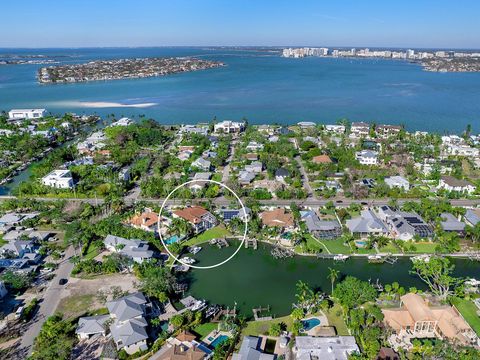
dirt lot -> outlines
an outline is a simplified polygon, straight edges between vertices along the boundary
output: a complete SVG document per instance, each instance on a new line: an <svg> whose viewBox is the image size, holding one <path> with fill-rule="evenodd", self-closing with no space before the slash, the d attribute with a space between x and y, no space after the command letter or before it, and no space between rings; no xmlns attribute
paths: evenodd
<svg viewBox="0 0 480 360"><path fill-rule="evenodd" d="M80 316L86 312L106 307L105 304L97 296L100 292L109 293L108 300L110 300L112 288L119 287L122 291L131 292L137 291L134 287L134 283L138 282L133 274L115 274L113 275L104 275L90 279L70 278L65 290L62 293L62 298L57 310L62 313L67 317L73 317Z"/></svg>

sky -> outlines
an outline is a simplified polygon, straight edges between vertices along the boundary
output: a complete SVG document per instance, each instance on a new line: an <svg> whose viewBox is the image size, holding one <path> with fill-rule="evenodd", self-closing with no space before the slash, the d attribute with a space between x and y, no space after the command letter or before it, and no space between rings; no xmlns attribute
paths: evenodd
<svg viewBox="0 0 480 360"><path fill-rule="evenodd" d="M0 47L112 47L135 46L349 46L433 48L480 48L480 26L477 18L480 13L480 1L475 0L215 0L0 0Z"/></svg>

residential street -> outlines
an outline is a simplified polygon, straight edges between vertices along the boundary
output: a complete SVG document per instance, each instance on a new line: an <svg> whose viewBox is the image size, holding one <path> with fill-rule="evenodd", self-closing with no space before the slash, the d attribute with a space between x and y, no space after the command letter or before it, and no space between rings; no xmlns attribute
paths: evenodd
<svg viewBox="0 0 480 360"><path fill-rule="evenodd" d="M74 251L72 245L66 250L64 259L60 264L56 272L54 277L46 291L43 297L38 310L28 330L23 334L20 346L21 350L31 353L33 342L35 338L38 334L43 324L48 317L54 314L60 301L60 294L68 283L65 285L59 285L59 280L63 278L70 279L71 272L73 268L73 264L69 259L74 255Z"/></svg>
<svg viewBox="0 0 480 360"><path fill-rule="evenodd" d="M314 192L310 184L308 177L308 175L305 169L301 160L300 156L296 156L295 159L299 167L300 172L302 176L303 186L307 191L308 197L309 198L313 198L315 197Z"/></svg>

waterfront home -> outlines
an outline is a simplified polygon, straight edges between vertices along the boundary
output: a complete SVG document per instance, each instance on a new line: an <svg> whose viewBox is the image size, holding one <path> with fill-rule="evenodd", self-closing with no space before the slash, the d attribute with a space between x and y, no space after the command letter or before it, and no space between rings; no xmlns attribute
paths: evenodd
<svg viewBox="0 0 480 360"><path fill-rule="evenodd" d="M243 170L244 171L240 171L238 177L238 183L241 185L247 185L249 184L255 179L256 175L254 172Z"/></svg>
<svg viewBox="0 0 480 360"><path fill-rule="evenodd" d="M287 178L290 176L290 172L286 169L284 168L280 168L276 170L275 175L275 179L280 182L283 183L285 183Z"/></svg>
<svg viewBox="0 0 480 360"><path fill-rule="evenodd" d="M107 235L104 240L104 244L107 250L121 254L130 258L137 263L141 263L145 260L150 260L153 256L153 251L149 249L148 242L136 239L127 239L120 237L111 235Z"/></svg>
<svg viewBox="0 0 480 360"><path fill-rule="evenodd" d="M346 225L350 232L354 235L361 237L366 237L370 235L387 235L388 231L385 225L377 216L372 210L368 209L369 210L362 210L360 216L355 218L350 219L346 221Z"/></svg>
<svg viewBox="0 0 480 360"><path fill-rule="evenodd" d="M106 145L106 141L107 139L105 133L102 131L97 131L89 135L85 140L78 143L77 148L78 152L83 155L92 155L97 152L103 149Z"/></svg>
<svg viewBox="0 0 480 360"><path fill-rule="evenodd" d="M248 219L249 218L251 213L251 209L247 207L243 208L237 209L221 209L220 212L222 216L224 222L229 222L233 219L238 218L242 220Z"/></svg>
<svg viewBox="0 0 480 360"><path fill-rule="evenodd" d="M212 351L204 345L197 342L196 340L196 336L187 331L181 331L175 338L171 337L167 339L161 349L152 355L149 359L152 360L200 360L210 358Z"/></svg>
<svg viewBox="0 0 480 360"><path fill-rule="evenodd" d="M43 185L52 187L60 189L72 189L74 186L74 182L70 170L54 170L42 178L41 181Z"/></svg>
<svg viewBox="0 0 480 360"><path fill-rule="evenodd" d="M477 208L473 209L467 209L465 214L464 216L465 220L469 225L474 226L478 223L480 222L480 208Z"/></svg>
<svg viewBox="0 0 480 360"><path fill-rule="evenodd" d="M218 223L217 219L210 212L203 208L199 206L186 207L186 208L174 211L173 214L174 217L182 218L190 223L196 233L200 233L201 232L209 229L217 225Z"/></svg>
<svg viewBox="0 0 480 360"><path fill-rule="evenodd" d="M389 176L391 177L386 177L384 180L387 186L392 189L395 188L403 189L405 191L409 191L410 187L410 184L408 180L401 176Z"/></svg>
<svg viewBox="0 0 480 360"><path fill-rule="evenodd" d="M114 323L110 327L110 332L118 350L124 349L129 355L148 349L147 342L148 337L146 329L148 324L145 318L151 305L140 291L106 303L107 308Z"/></svg>
<svg viewBox="0 0 480 360"><path fill-rule="evenodd" d="M199 158L192 162L191 166L194 168L198 168L203 170L204 171L210 171L212 166L211 167L211 162L203 158Z"/></svg>
<svg viewBox="0 0 480 360"><path fill-rule="evenodd" d="M462 145L456 145L450 144L445 147L445 154L450 155L468 157L478 157L480 153L480 149L472 147L466 144Z"/></svg>
<svg viewBox="0 0 480 360"><path fill-rule="evenodd" d="M354 122L351 124L350 133L352 137L354 137L358 138L363 137L367 137L369 134L370 130L370 126L368 123L362 122Z"/></svg>
<svg viewBox="0 0 480 360"><path fill-rule="evenodd" d="M81 317L79 318L77 327L75 332L79 339L88 339L93 336L97 335L106 336L106 330L107 332L106 323L110 319L110 315L99 315L97 316Z"/></svg>
<svg viewBox="0 0 480 360"><path fill-rule="evenodd" d="M343 125L332 125L329 124L325 125L325 130L332 133L339 134L344 134L346 130L346 127Z"/></svg>
<svg viewBox="0 0 480 360"><path fill-rule="evenodd" d="M245 123L243 122L225 121L220 122L214 125L214 132L217 133L224 133L228 134L235 133L239 133L245 130Z"/></svg>
<svg viewBox="0 0 480 360"><path fill-rule="evenodd" d="M328 219L320 219L318 215L314 211L310 211L303 214L302 219L304 220L308 230L311 234L317 238L322 239L336 239L342 235L342 228L338 221L334 218Z"/></svg>
<svg viewBox="0 0 480 360"><path fill-rule="evenodd" d="M179 133L196 134L206 136L208 135L208 127L204 126L192 125L182 125L179 130Z"/></svg>
<svg viewBox="0 0 480 360"><path fill-rule="evenodd" d="M263 224L264 225L270 227L278 227L282 229L293 229L294 225L294 219L292 214L286 212L284 208L279 208L269 211L265 211L259 214L259 216Z"/></svg>
<svg viewBox="0 0 480 360"><path fill-rule="evenodd" d="M127 117L123 117L109 125L109 127L120 126L124 126L122 127L128 126L132 124L133 124L133 120Z"/></svg>
<svg viewBox="0 0 480 360"><path fill-rule="evenodd" d="M312 128L316 126L316 123L312 122L304 121L300 122L297 123L297 124L300 128L305 129Z"/></svg>
<svg viewBox="0 0 480 360"><path fill-rule="evenodd" d="M412 346L411 340L417 338L432 338L447 339L461 345L470 346L478 346L479 339L473 330L463 318L456 308L451 306L431 306L428 301L417 294L409 293L400 297L400 307L392 309L381 309L384 316L383 322L386 326L393 330L393 334L389 338L389 342L394 349L403 348L409 350Z"/></svg>
<svg viewBox="0 0 480 360"><path fill-rule="evenodd" d="M439 182L439 186L437 186L441 189L444 189L448 191L453 191L471 194L475 191L476 187L470 182L466 180L460 179L455 178L451 176L442 176Z"/></svg>
<svg viewBox="0 0 480 360"><path fill-rule="evenodd" d="M340 336L324 337L302 336L297 336L295 339L295 346L293 347L294 359L301 360L321 359L324 360L347 360L351 354L360 353L359 347L356 343L354 336Z"/></svg>
<svg viewBox="0 0 480 360"><path fill-rule="evenodd" d="M400 211L388 206L381 206L379 210L379 216L386 224L389 230L395 238L406 241L411 240L416 236L423 238L427 238L433 236L433 230L417 213Z"/></svg>
<svg viewBox="0 0 480 360"><path fill-rule="evenodd" d="M125 223L135 228L150 232L157 232L158 222L159 219L158 214L150 209L146 209L142 214L136 214Z"/></svg>
<svg viewBox="0 0 480 360"><path fill-rule="evenodd" d="M250 141L246 147L247 152L248 151L255 152L263 150L264 146L264 145L259 143L255 141Z"/></svg>
<svg viewBox="0 0 480 360"><path fill-rule="evenodd" d="M453 214L449 213L442 213L440 216L441 222L440 220L440 225L443 231L448 232L453 232L458 233L458 234L463 236L465 232L465 230L466 224L463 222L457 219Z"/></svg>
<svg viewBox="0 0 480 360"><path fill-rule="evenodd" d="M271 360L275 359L275 355L264 353L264 348L262 348L262 338L254 336L245 336L242 341L240 348L238 352L233 354L232 360L251 360L255 359L264 360Z"/></svg>
<svg viewBox="0 0 480 360"><path fill-rule="evenodd" d="M358 162L363 165L377 165L378 163L378 152L370 150L362 150L356 152L355 157Z"/></svg>
<svg viewBox="0 0 480 360"><path fill-rule="evenodd" d="M381 138L387 138L398 134L401 132L402 128L401 126L393 125L377 125L375 129L376 135Z"/></svg>
<svg viewBox="0 0 480 360"><path fill-rule="evenodd" d="M45 116L47 112L46 109L13 109L8 112L9 120L30 119L37 119L41 118Z"/></svg>

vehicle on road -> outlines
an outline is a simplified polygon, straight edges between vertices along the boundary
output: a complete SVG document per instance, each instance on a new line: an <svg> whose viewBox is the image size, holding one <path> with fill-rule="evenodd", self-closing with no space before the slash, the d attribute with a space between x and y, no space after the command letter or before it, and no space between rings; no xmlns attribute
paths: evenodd
<svg viewBox="0 0 480 360"><path fill-rule="evenodd" d="M58 285L65 285L68 281L69 280L65 278L61 278L58 283L60 284Z"/></svg>

